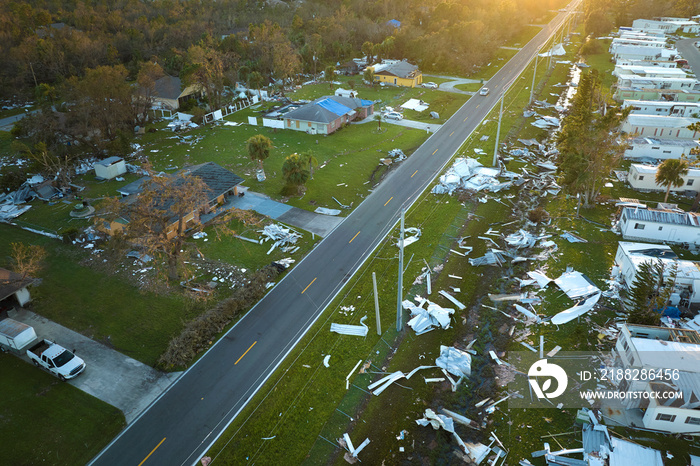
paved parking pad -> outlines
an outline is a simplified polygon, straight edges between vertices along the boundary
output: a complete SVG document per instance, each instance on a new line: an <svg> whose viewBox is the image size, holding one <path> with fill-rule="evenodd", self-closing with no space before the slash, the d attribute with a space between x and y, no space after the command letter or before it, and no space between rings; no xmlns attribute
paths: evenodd
<svg viewBox="0 0 700 466"><path fill-rule="evenodd" d="M119 352L23 308L22 310L8 313L10 317L33 327L39 338L49 339L70 350L75 350L75 354L86 362L86 370L77 377L66 382L97 398L118 408L124 413L127 423L130 423L176 380L182 372L164 373L120 353ZM29 359L25 354L23 358L29 363Z"/></svg>

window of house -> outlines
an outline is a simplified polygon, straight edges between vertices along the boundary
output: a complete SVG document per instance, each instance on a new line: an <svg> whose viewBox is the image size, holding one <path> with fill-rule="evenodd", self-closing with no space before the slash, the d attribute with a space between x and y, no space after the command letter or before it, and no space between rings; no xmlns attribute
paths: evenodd
<svg viewBox="0 0 700 466"><path fill-rule="evenodd" d="M673 422L675 421L676 415L673 415L660 413L656 415L656 420L666 421Z"/></svg>
<svg viewBox="0 0 700 466"><path fill-rule="evenodd" d="M669 150L667 151L663 151L664 154L669 154L672 152Z"/></svg>
<svg viewBox="0 0 700 466"><path fill-rule="evenodd" d="M686 418L685 423L688 424L696 425L700 425L700 418L692 417L690 417L690 416Z"/></svg>
<svg viewBox="0 0 700 466"><path fill-rule="evenodd" d="M644 176L642 175L640 175L639 178L640 181L644 180Z"/></svg>
<svg viewBox="0 0 700 466"><path fill-rule="evenodd" d="M686 185L688 186L692 186L694 182L694 180L692 179L690 179L688 180Z"/></svg>
<svg viewBox="0 0 700 466"><path fill-rule="evenodd" d="M645 224L635 223L634 229L637 230L637 229L642 230L646 229L645 228Z"/></svg>
<svg viewBox="0 0 700 466"><path fill-rule="evenodd" d="M661 148L659 147L653 147L650 149L654 150L658 150Z"/></svg>
<svg viewBox="0 0 700 466"><path fill-rule="evenodd" d="M661 227L660 225L658 228L659 231L662 231L663 229L662 225Z"/></svg>
<svg viewBox="0 0 700 466"><path fill-rule="evenodd" d="M629 347L626 339L622 339L622 347L626 352Z"/></svg>

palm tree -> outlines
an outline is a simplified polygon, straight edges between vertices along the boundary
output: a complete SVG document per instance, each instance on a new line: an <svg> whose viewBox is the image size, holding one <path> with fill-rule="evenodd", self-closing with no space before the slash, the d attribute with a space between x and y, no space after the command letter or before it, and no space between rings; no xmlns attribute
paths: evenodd
<svg viewBox="0 0 700 466"><path fill-rule="evenodd" d="M374 116L374 120L377 121L378 125L378 130L376 131L380 131L381 130L381 126L382 116L380 113L375 113Z"/></svg>
<svg viewBox="0 0 700 466"><path fill-rule="evenodd" d="M307 151L303 153L302 152L301 156L304 160L305 164L308 164L310 176L310 179L313 179L314 169L316 167L318 167L318 161L311 151Z"/></svg>
<svg viewBox="0 0 700 466"><path fill-rule="evenodd" d="M667 186L664 202L667 202L671 187L681 187L684 183L683 176L688 175L689 167L687 161L682 159L667 159L659 165L657 171L655 179L656 183L662 186Z"/></svg>
<svg viewBox="0 0 700 466"><path fill-rule="evenodd" d="M372 68L366 68L363 75L364 80L368 82L370 86L374 87L374 72Z"/></svg>
<svg viewBox="0 0 700 466"><path fill-rule="evenodd" d="M258 134L251 137L246 141L248 153L252 161L253 160L257 160L259 165L259 181L263 181L265 178L263 167L263 160L269 157L273 144L271 140L262 134Z"/></svg>
<svg viewBox="0 0 700 466"><path fill-rule="evenodd" d="M296 187L299 194L302 186L307 182L310 177L310 171L305 168L307 163L306 157L300 157L298 153L294 153L288 156L287 156L282 167L282 173L288 185Z"/></svg>
<svg viewBox="0 0 700 466"><path fill-rule="evenodd" d="M261 73L256 71L254 71L248 74L248 80L249 88L254 87L258 89L259 96L260 100L262 100L260 88L261 88L264 81L264 79Z"/></svg>
<svg viewBox="0 0 700 466"><path fill-rule="evenodd" d="M336 70L335 66L331 65L329 65L325 70L325 77L328 82L329 82L331 91L333 88L333 83L336 72Z"/></svg>

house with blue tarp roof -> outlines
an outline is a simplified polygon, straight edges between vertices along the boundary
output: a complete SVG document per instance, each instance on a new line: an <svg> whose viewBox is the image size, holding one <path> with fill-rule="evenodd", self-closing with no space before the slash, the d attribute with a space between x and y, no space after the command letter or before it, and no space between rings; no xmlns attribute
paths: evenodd
<svg viewBox="0 0 700 466"><path fill-rule="evenodd" d="M296 109L284 114L285 128L315 134L330 134L354 120L366 118L374 113L373 102L355 97L331 96L324 96Z"/></svg>

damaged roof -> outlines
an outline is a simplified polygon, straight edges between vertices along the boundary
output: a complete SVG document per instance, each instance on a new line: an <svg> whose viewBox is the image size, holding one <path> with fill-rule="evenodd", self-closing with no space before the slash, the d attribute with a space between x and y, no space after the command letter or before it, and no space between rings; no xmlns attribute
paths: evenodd
<svg viewBox="0 0 700 466"><path fill-rule="evenodd" d="M630 220L644 221L665 224L671 224L696 227L700 227L700 221L697 214L689 212L679 213L666 210L648 209L642 209L627 207L623 208L623 217L626 216Z"/></svg>
<svg viewBox="0 0 700 466"><path fill-rule="evenodd" d="M21 275L12 271L0 267L0 300L3 300L20 290L36 282L36 280L31 277L24 277Z"/></svg>

